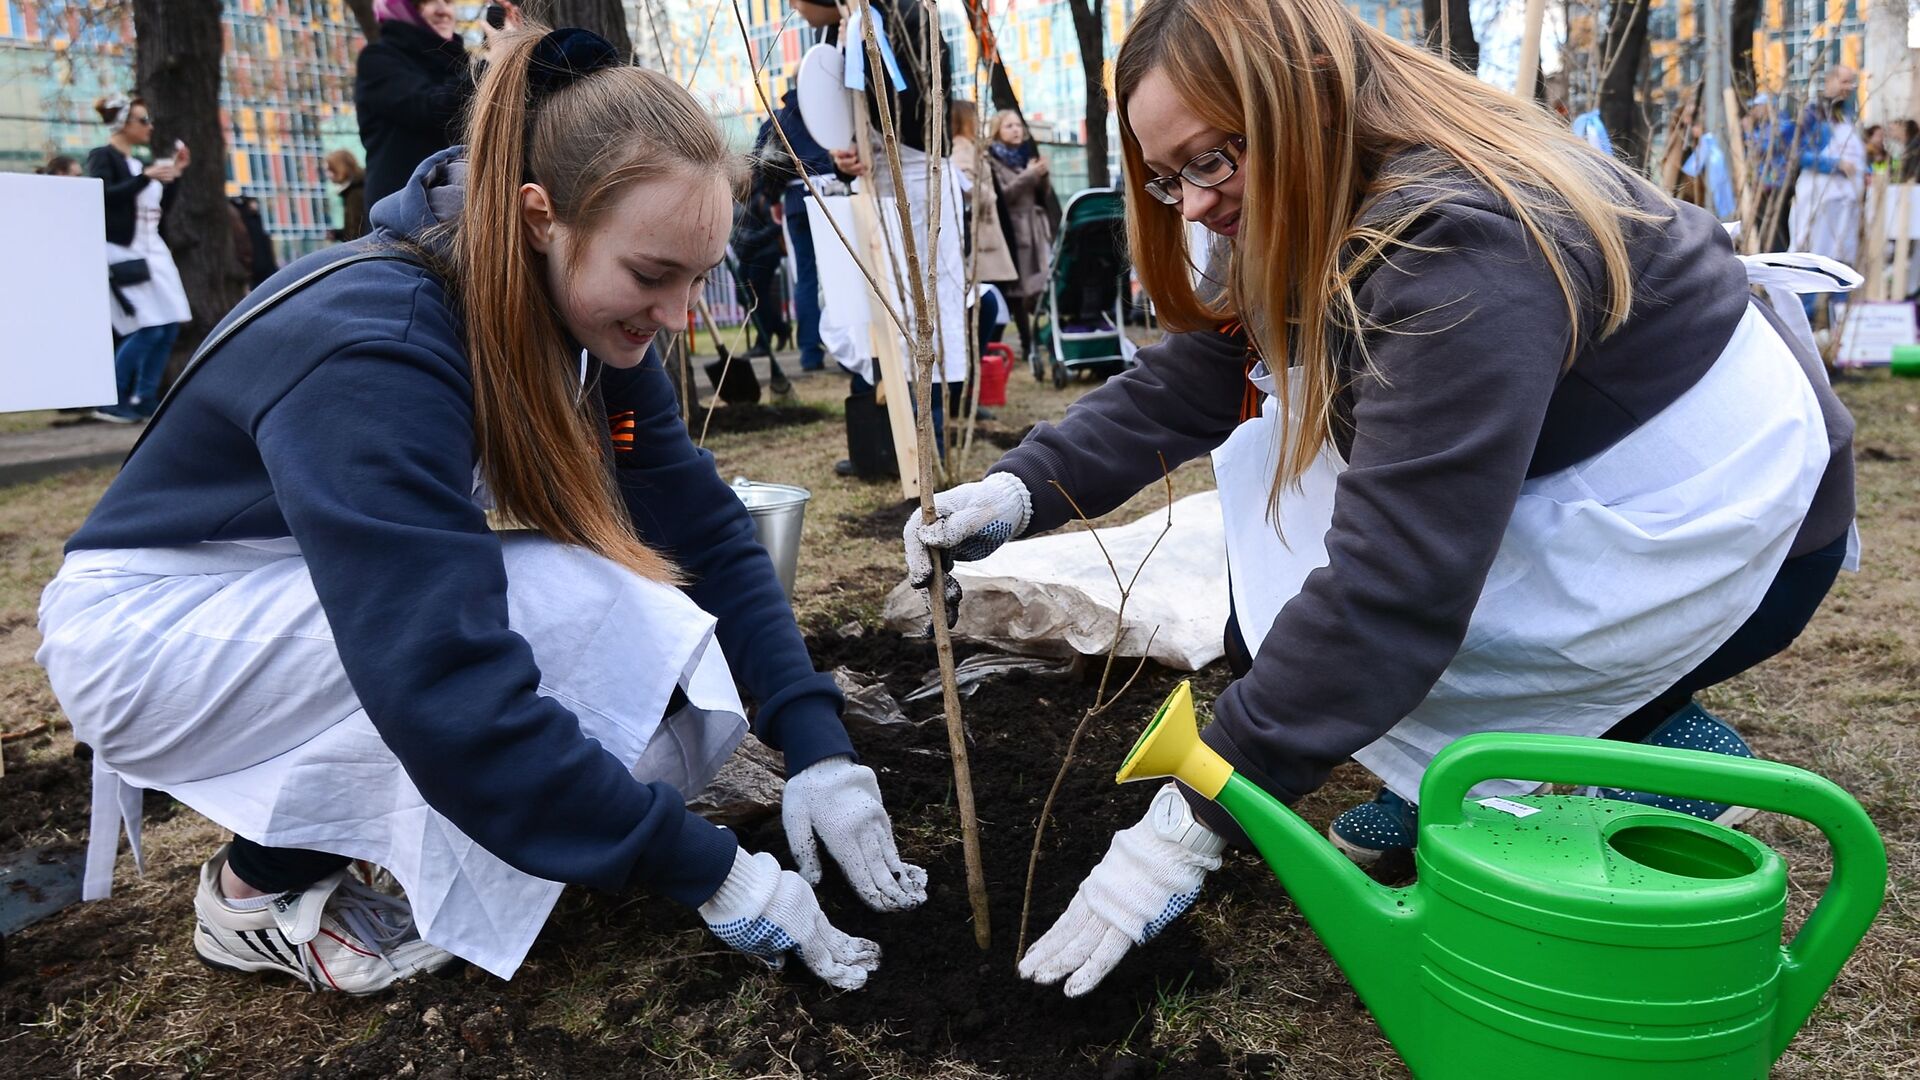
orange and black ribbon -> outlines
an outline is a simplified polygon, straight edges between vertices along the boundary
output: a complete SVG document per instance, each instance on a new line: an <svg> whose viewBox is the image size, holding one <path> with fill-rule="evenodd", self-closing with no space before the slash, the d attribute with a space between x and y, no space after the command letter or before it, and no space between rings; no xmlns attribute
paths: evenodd
<svg viewBox="0 0 1920 1080"><path fill-rule="evenodd" d="M1217 332L1229 337L1243 340L1245 347L1245 373L1248 378L1243 381L1239 420L1243 422L1260 417L1263 412L1263 391L1251 382L1251 374L1261 359L1257 347L1241 321L1233 320L1222 324Z"/></svg>
<svg viewBox="0 0 1920 1080"><path fill-rule="evenodd" d="M612 445L616 451L628 451L633 448L635 433L635 412L630 409L608 415L608 420Z"/></svg>

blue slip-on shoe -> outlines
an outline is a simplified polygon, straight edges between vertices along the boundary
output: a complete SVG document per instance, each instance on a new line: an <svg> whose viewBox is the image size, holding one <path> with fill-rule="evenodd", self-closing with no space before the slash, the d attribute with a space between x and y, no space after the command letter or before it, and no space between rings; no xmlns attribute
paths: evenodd
<svg viewBox="0 0 1920 1080"><path fill-rule="evenodd" d="M1675 713L1641 741L1643 745L1692 750L1749 758L1756 756L1744 739L1728 724L1709 713L1696 702L1691 702ZM1610 788L1588 788L1585 794L1669 810L1730 827L1742 823L1758 812L1754 809L1710 801Z"/></svg>
<svg viewBox="0 0 1920 1080"><path fill-rule="evenodd" d="M1353 862L1364 868L1372 867L1390 854L1411 854L1415 846L1417 831L1417 807L1383 786L1371 801L1347 809L1331 822L1327 831L1330 841Z"/></svg>

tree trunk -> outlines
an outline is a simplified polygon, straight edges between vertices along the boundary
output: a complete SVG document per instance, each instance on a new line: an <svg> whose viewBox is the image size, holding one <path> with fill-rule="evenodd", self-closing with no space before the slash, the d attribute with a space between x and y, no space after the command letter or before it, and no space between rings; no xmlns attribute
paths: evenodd
<svg viewBox="0 0 1920 1080"><path fill-rule="evenodd" d="M1743 101L1757 93L1753 60L1753 40L1761 7L1760 0L1732 0L1729 31L1730 39L1730 64L1731 76L1736 93Z"/></svg>
<svg viewBox="0 0 1920 1080"><path fill-rule="evenodd" d="M1103 74L1104 33L1104 0L1068 0L1079 49L1085 85L1085 136L1087 183L1088 187L1109 187L1107 121L1109 106L1105 92Z"/></svg>
<svg viewBox="0 0 1920 1080"><path fill-rule="evenodd" d="M1474 34L1469 0L1423 0L1423 11L1426 29L1426 41L1429 46L1469 73L1477 73L1480 54L1480 47ZM1445 18L1443 22L1443 3Z"/></svg>
<svg viewBox="0 0 1920 1080"><path fill-rule="evenodd" d="M1636 93L1647 51L1648 29L1648 0L1615 0L1610 13L1601 59L1612 59L1611 65L1602 72L1600 94L1601 119L1618 154L1638 167L1645 167L1648 148L1648 137Z"/></svg>
<svg viewBox="0 0 1920 1080"><path fill-rule="evenodd" d="M520 6L525 14L555 28L577 27L589 30L611 42L621 54L631 59L634 54L633 43L628 31L625 9L620 0L528 0Z"/></svg>
<svg viewBox="0 0 1920 1080"><path fill-rule="evenodd" d="M183 348L199 340L246 294L248 281L235 251L231 211L225 196L227 149L219 102L223 57L222 0L133 0L139 88L158 124L152 144L155 157L172 157L176 139L191 148L192 162L183 174L163 224L163 235L174 256L191 308L193 321L182 333Z"/></svg>
<svg viewBox="0 0 1920 1080"><path fill-rule="evenodd" d="M368 44L378 41L379 36L378 20L374 10L374 0L347 0L347 5L351 10Z"/></svg>
<svg viewBox="0 0 1920 1080"><path fill-rule="evenodd" d="M1012 109L1019 112L1019 104L990 28L985 0L964 0L970 26L981 53L989 59L989 100L995 111Z"/></svg>

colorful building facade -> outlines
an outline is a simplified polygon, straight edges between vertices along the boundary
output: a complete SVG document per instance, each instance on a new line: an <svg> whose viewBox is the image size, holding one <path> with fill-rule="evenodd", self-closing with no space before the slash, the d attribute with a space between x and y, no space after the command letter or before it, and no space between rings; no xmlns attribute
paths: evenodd
<svg viewBox="0 0 1920 1080"><path fill-rule="evenodd" d="M224 0L222 116L228 135L228 194L255 196L283 260L324 245L340 215L339 200L321 165L327 152L342 147L363 158L352 102L354 62L363 39L345 0ZM98 96L132 88L135 63L130 5L99 0L0 0L0 170L28 171L56 152L81 157L108 136L91 108Z"/></svg>

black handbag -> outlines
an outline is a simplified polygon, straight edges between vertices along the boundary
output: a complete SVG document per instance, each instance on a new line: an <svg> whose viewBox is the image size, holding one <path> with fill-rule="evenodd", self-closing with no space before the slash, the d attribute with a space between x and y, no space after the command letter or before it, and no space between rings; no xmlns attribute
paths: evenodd
<svg viewBox="0 0 1920 1080"><path fill-rule="evenodd" d="M145 283L151 280L151 272L146 259L133 259L108 264L110 286L125 287Z"/></svg>

